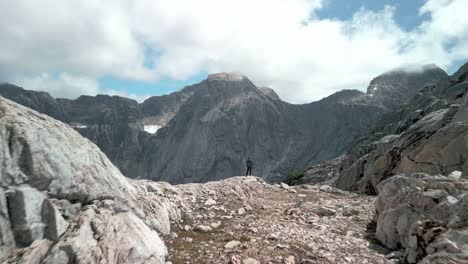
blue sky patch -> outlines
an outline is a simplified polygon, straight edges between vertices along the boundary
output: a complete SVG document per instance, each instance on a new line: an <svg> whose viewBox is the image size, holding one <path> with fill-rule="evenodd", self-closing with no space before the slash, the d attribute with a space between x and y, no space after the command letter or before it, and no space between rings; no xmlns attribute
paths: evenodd
<svg viewBox="0 0 468 264"><path fill-rule="evenodd" d="M404 29L410 31L420 25L425 20L431 18L427 15L419 16L419 10L426 0L404 0L406 1L387 0L326 0L324 4L323 8L316 13L320 19L325 19L350 20L356 12L362 9L373 11L375 12L383 10L387 6L391 6L395 8L395 12L394 16L396 23Z"/></svg>
<svg viewBox="0 0 468 264"><path fill-rule="evenodd" d="M166 78L164 79L152 82L146 82L134 80L124 80L111 77L104 77L99 79L100 86L104 89L110 89L116 91L126 92L131 91L132 94L139 95L161 95L168 94L181 89L186 86L200 82L206 78L207 74L202 72L186 80L174 80Z"/></svg>

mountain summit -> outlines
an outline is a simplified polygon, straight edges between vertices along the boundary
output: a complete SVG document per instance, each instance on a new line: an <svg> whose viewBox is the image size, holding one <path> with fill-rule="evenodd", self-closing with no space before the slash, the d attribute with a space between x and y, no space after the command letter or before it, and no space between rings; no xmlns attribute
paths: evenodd
<svg viewBox="0 0 468 264"><path fill-rule="evenodd" d="M230 72L230 73L223 72L221 73L217 73L208 75L207 79L208 81L215 80L236 81L240 81L246 78L245 76L239 73Z"/></svg>

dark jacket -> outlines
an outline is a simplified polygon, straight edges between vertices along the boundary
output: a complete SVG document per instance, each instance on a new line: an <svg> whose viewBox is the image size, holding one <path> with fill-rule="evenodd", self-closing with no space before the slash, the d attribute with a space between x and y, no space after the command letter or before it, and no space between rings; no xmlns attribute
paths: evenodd
<svg viewBox="0 0 468 264"><path fill-rule="evenodd" d="M246 166L249 168L253 167L253 161L249 159L246 161Z"/></svg>

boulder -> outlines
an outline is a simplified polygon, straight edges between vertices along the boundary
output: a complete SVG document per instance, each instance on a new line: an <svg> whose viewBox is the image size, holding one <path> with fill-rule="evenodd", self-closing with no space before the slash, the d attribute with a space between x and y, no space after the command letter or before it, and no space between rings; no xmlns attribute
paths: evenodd
<svg viewBox="0 0 468 264"><path fill-rule="evenodd" d="M410 263L441 263L441 259L453 260L446 263L465 263L468 255L467 243L468 239L468 180L456 180L443 176L430 176L426 174L413 174L411 175L400 175L392 177L382 182L379 186L379 195L375 203L377 217L376 238L389 248L394 249L405 248L405 259Z"/></svg>

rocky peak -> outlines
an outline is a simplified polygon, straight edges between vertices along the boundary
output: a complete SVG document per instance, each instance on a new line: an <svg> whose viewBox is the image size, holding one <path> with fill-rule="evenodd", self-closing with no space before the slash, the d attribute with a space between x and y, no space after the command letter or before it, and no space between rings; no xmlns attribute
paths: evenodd
<svg viewBox="0 0 468 264"><path fill-rule="evenodd" d="M385 106L392 108L407 102L414 96L417 94L420 89L430 85L434 85L442 79L447 79L448 75L441 69L435 65L431 64L432 65L424 65L419 67L415 67L393 70L378 76L371 81L367 89L367 94L372 97L374 97L382 101Z"/></svg>
<svg viewBox="0 0 468 264"><path fill-rule="evenodd" d="M245 76L239 73L231 72L224 72L220 73L217 73L208 75L207 80L210 81L215 80L234 81L240 81L247 78Z"/></svg>

